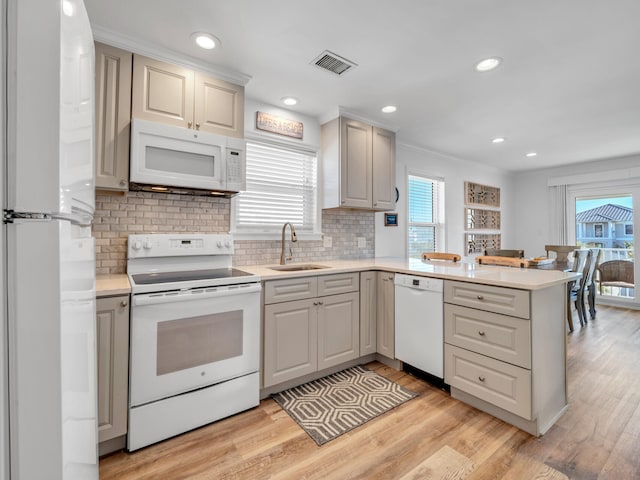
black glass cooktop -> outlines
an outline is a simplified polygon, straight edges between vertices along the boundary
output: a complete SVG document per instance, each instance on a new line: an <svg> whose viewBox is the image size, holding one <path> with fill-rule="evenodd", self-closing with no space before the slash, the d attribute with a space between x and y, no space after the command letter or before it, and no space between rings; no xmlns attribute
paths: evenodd
<svg viewBox="0 0 640 480"><path fill-rule="evenodd" d="M195 270L168 272L162 272L146 274L139 274L131 275L136 285L141 285L160 284L164 283L185 282L199 280L205 280L209 279L214 280L224 279L236 277L252 276L252 274L233 268L223 268L221 269Z"/></svg>

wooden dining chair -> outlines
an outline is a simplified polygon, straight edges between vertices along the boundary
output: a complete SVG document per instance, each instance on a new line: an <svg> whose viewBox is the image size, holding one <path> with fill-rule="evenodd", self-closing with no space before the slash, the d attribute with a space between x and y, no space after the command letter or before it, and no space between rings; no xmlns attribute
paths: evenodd
<svg viewBox="0 0 640 480"><path fill-rule="evenodd" d="M590 316L592 320L596 317L595 301L596 293L596 282L597 272L600 265L600 260L602 256L602 252L599 248L591 249L592 253L592 262L589 271L588 281L586 286L589 309Z"/></svg>
<svg viewBox="0 0 640 480"><path fill-rule="evenodd" d="M550 257L550 252L555 252L555 257L557 262L568 262L568 254L569 254L579 248L578 246L574 245L545 245L545 249L547 257Z"/></svg>
<svg viewBox="0 0 640 480"><path fill-rule="evenodd" d="M441 260L448 261L457 262L461 260L461 256L457 254L448 253L440 252L426 252L422 254L422 260Z"/></svg>
<svg viewBox="0 0 640 480"><path fill-rule="evenodd" d="M513 257L514 258L524 258L524 250L520 250L498 249L485 249L484 255L487 256Z"/></svg>
<svg viewBox="0 0 640 480"><path fill-rule="evenodd" d="M591 265L592 251L585 249L579 249L574 251L574 259L572 271L582 273L581 277L574 281L568 283L567 319L570 331L574 331L571 305L572 301L576 309L581 326L587 323L584 310L584 292L589 269Z"/></svg>

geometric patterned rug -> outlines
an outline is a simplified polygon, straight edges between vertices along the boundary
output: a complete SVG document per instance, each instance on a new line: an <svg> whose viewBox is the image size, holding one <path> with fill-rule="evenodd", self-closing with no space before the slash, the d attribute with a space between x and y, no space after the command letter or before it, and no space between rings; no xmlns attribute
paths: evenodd
<svg viewBox="0 0 640 480"><path fill-rule="evenodd" d="M417 396L418 395L362 366L356 366L273 395L272 398L320 445L325 443L359 426L372 419Z"/></svg>

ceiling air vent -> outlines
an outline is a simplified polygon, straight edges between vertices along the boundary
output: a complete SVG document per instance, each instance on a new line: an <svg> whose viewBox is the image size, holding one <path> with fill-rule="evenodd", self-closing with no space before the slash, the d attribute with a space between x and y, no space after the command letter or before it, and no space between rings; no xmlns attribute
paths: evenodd
<svg viewBox="0 0 640 480"><path fill-rule="evenodd" d="M329 51L325 51L313 60L312 64L330 73L340 76L348 71L357 66L358 65Z"/></svg>

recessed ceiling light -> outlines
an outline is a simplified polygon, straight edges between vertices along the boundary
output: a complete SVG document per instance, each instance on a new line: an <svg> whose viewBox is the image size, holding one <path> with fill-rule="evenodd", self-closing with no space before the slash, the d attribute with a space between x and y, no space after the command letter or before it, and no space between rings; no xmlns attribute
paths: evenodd
<svg viewBox="0 0 640 480"><path fill-rule="evenodd" d="M486 72L492 70L496 68L501 64L502 60L500 57L491 57L484 59L477 63L475 67L477 71L482 72Z"/></svg>
<svg viewBox="0 0 640 480"><path fill-rule="evenodd" d="M501 143L505 141L505 138L503 137L497 137L492 139L492 143Z"/></svg>
<svg viewBox="0 0 640 480"><path fill-rule="evenodd" d="M381 108L382 112L387 113L392 113L397 111L397 107L393 105L388 105Z"/></svg>
<svg viewBox="0 0 640 480"><path fill-rule="evenodd" d="M530 158L538 156L536 152L529 152L528 154L527 152L525 156Z"/></svg>
<svg viewBox="0 0 640 480"><path fill-rule="evenodd" d="M208 50L213 49L221 44L220 40L214 36L208 33L200 32L196 32L191 35L191 37L199 47L203 48Z"/></svg>
<svg viewBox="0 0 640 480"><path fill-rule="evenodd" d="M289 106L293 106L297 104L298 102L298 100L296 98L292 97L284 97L280 100L286 105Z"/></svg>

